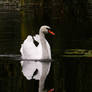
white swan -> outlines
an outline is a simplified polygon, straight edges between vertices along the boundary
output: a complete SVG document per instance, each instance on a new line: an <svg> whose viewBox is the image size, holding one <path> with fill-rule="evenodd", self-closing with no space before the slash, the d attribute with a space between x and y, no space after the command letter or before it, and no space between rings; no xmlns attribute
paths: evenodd
<svg viewBox="0 0 92 92"><path fill-rule="evenodd" d="M56 35L51 31L49 26L41 26L40 30L39 31L39 36L38 34L33 37L30 35L28 36L21 46L20 52L21 52L22 59L23 59L26 61L21 61L22 71L25 77L29 80L33 78L34 79L39 80L39 92L47 92L43 90L44 88L44 86L45 80L49 72L51 64L51 62L47 62L45 61L43 62L39 61L39 59L41 60L42 59L51 59L51 55L50 46L48 42L45 38L45 34L50 33L53 35ZM38 46L35 46L34 41L35 40L39 43ZM37 69L38 71L36 75L34 75L34 73ZM34 61L31 59L35 59L38 60L37 62L35 62L35 60ZM30 60L30 61L25 60L28 59Z"/></svg>

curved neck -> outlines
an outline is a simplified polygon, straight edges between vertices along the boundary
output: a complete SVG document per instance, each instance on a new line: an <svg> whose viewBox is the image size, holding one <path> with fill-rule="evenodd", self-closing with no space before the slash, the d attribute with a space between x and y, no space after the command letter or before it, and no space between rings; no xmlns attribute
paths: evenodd
<svg viewBox="0 0 92 92"><path fill-rule="evenodd" d="M39 36L40 34L40 39L42 47L42 58L44 59L48 59L49 58L48 53L48 49L46 41L47 41L45 38L44 32L43 34L40 30Z"/></svg>

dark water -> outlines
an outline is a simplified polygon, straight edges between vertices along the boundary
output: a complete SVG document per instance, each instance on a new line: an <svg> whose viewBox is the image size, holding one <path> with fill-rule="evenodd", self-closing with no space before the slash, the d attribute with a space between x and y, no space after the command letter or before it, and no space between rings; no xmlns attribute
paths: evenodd
<svg viewBox="0 0 92 92"><path fill-rule="evenodd" d="M13 5L7 5L7 3L4 5L0 4L0 87L0 92L37 92L38 86L38 81L33 80L29 81L23 76L21 72L20 59L20 52L19 52L21 44L26 37L30 34L33 35L37 33L38 33L39 27L44 24L50 25L53 29L56 34L53 38L53 36L47 36L48 41L51 45L52 53L52 57L54 61L52 64L51 70L46 81L46 85L45 86L48 90L52 88L55 88L55 92L92 92L92 87L91 89L92 83L92 63L91 59L87 58L86 59L78 58L72 58L62 57L63 54L65 49L72 48L92 49L92 34L91 29L92 19L90 14L91 14L89 7L86 7L87 3L87 1L86 0L79 2L78 0L74 0L75 2L71 1L70 3L68 0L61 1L63 0L51 0L49 3L48 0L43 2L39 0L30 3L26 1L24 2L21 0L21 3L17 2L18 3L13 3ZM91 1L89 0L89 4L90 4ZM24 5L25 2L25 7ZM20 7L21 4L21 9Z"/></svg>

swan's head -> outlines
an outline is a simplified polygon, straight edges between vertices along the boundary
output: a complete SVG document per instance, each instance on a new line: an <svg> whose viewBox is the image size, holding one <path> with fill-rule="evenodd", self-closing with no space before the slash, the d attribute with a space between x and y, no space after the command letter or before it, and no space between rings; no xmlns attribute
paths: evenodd
<svg viewBox="0 0 92 92"><path fill-rule="evenodd" d="M40 31L40 32L45 34L49 33L53 35L55 35L55 33L51 31L51 28L50 27L45 25L46 26L41 26Z"/></svg>

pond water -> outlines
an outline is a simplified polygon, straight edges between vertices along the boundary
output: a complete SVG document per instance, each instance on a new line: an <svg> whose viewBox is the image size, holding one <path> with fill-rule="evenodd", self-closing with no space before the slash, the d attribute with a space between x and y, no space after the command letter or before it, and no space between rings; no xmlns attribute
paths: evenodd
<svg viewBox="0 0 92 92"><path fill-rule="evenodd" d="M0 47L0 84L1 86L0 91L3 92L37 92L38 88L38 81L32 80L28 81L23 75L21 71L21 67L20 62L21 61L20 48L23 41L26 37L26 36L30 34L34 35L34 34L39 32L35 31L36 29L37 28L33 29L32 25L33 26L30 21L32 20L30 16L32 15L29 13L25 13L25 17L24 14L24 12L20 11L13 10L9 10L5 9L7 10L2 10L0 13L0 44L1 42ZM54 87L54 77L51 78L52 75L53 77L53 71L52 71L48 79L47 80L46 86L48 90L49 90L49 89ZM39 30L38 27L37 30ZM48 82L49 80L49 84ZM48 85L50 86L47 86Z"/></svg>
<svg viewBox="0 0 92 92"><path fill-rule="evenodd" d="M21 58L20 53L20 48L23 41L29 34L33 35L37 33L38 33L39 27L44 24L47 24L51 26L56 34L53 38L53 36L47 36L47 40L48 40L51 46L52 52L52 57L54 61L53 60L51 70L46 80L45 86L48 90L52 88L55 88L55 92L92 92L92 87L91 89L92 83L92 62L91 57L84 59L84 56L83 58L77 57L76 58L70 57L63 57L64 51L65 49L78 48L88 49L92 49L91 40L92 42L91 34L89 33L92 33L86 29L91 27L87 25L90 24L82 18L81 21L83 22L79 22L80 18L75 20L74 21L75 17L71 18L65 16L65 14L63 17L63 10L60 16L56 11L54 12L50 10L53 9L49 6L47 9L46 5L48 4L47 2L43 10L39 3L37 3L32 5L30 6L20 8L22 9L8 8L10 7L2 9L0 6L0 87L0 92L37 92L38 88L38 81L32 80L28 81L23 75L21 72L21 67L20 62ZM53 8L57 7L53 3ZM65 19L61 20L63 19L61 18L67 18ZM52 14L53 15L55 16L53 18ZM72 20L72 21L69 20L73 19ZM65 9L67 8L66 6Z"/></svg>

